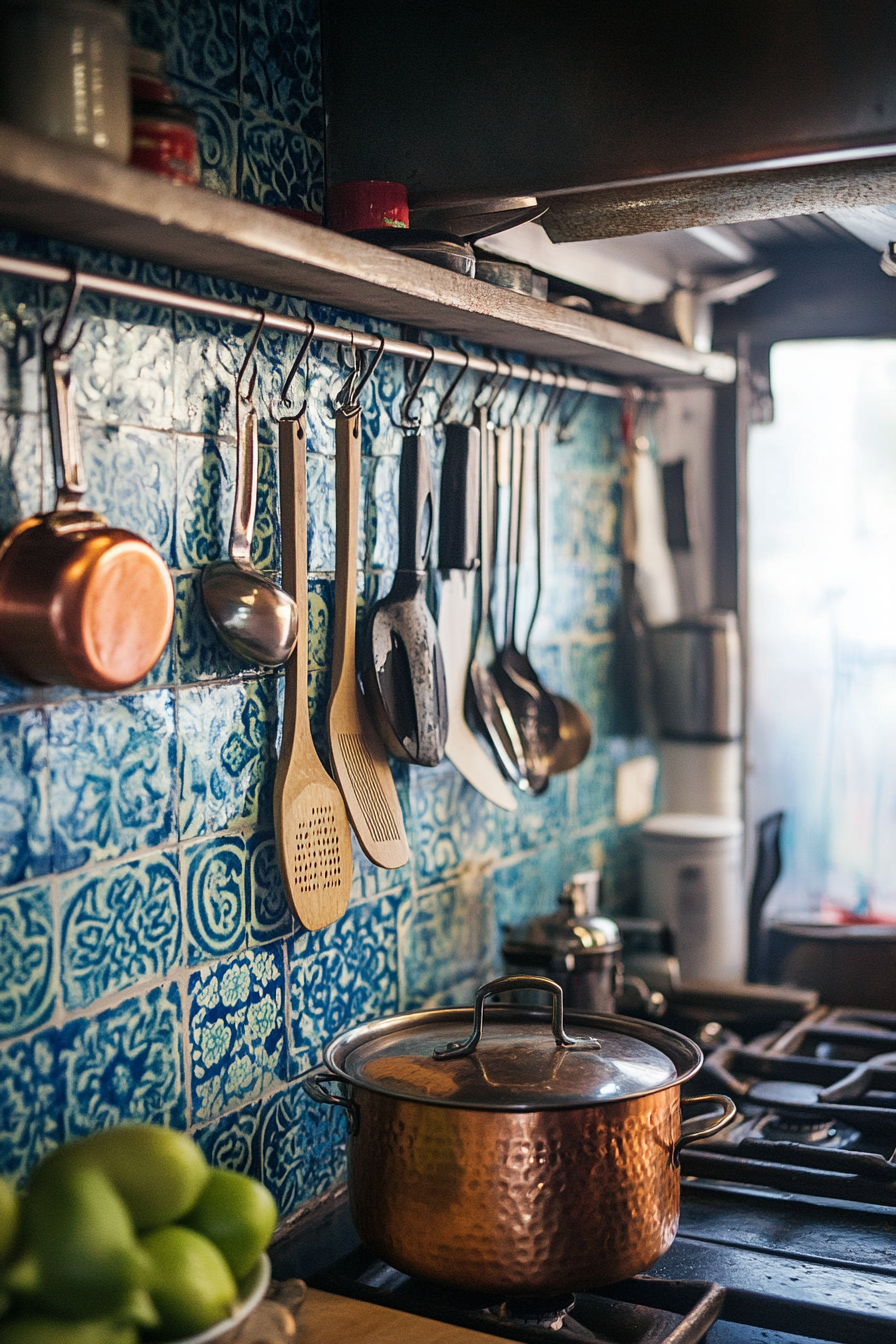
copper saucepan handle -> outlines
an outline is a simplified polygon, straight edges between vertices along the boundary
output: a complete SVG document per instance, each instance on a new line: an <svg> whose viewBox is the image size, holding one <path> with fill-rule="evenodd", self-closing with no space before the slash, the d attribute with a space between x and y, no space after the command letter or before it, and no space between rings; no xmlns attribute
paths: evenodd
<svg viewBox="0 0 896 1344"><path fill-rule="evenodd" d="M499 993L520 990L534 990L546 992L553 996L552 1015L552 1030L558 1048L569 1050L601 1049L600 1042L592 1038L575 1038L568 1035L564 1028L563 991L560 985L547 977L517 975L503 977L481 986L476 993L473 1030L466 1040L459 1042L451 1042L442 1049L435 1049L432 1057L438 1061L466 1056L474 1052L482 1036L485 998Z"/></svg>
<svg viewBox="0 0 896 1344"><path fill-rule="evenodd" d="M680 1149L698 1140L710 1137L726 1127L735 1117L737 1113L736 1105L729 1097L719 1094L711 1094L706 1096L681 1098L681 1107L710 1103L721 1108L721 1114L714 1113L708 1116L701 1115L682 1122L681 1135L675 1146L673 1157L674 1163L678 1164Z"/></svg>
<svg viewBox="0 0 896 1344"><path fill-rule="evenodd" d="M354 1135L358 1133L359 1123L359 1110L355 1101L338 1091L330 1091L328 1086L334 1084L338 1087L342 1085L342 1080L324 1068L305 1077L302 1081L303 1089L312 1100L328 1105L341 1107L347 1111L349 1134Z"/></svg>

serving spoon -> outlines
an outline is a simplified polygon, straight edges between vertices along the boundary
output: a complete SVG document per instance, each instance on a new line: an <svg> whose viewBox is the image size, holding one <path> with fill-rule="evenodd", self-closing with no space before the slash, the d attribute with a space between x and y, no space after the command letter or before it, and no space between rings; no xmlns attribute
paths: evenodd
<svg viewBox="0 0 896 1344"><path fill-rule="evenodd" d="M298 611L295 601L276 583L253 567L250 559L257 504L258 450L258 417L253 398L258 368L253 369L246 395L242 395L241 384L256 347L264 322L263 314L257 325L237 379L237 458L235 498L227 560L218 561L206 567L202 575L202 595L207 613L220 638L242 658L271 668L283 664L292 654L298 634Z"/></svg>

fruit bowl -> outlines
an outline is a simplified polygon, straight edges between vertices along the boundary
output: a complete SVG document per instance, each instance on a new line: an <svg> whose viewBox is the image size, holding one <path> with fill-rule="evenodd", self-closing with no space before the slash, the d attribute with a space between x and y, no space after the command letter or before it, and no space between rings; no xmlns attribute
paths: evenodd
<svg viewBox="0 0 896 1344"><path fill-rule="evenodd" d="M262 1253L252 1270L239 1282L240 1293L237 1305L232 1315L207 1330L189 1337L173 1342L173 1344L212 1344L213 1340L219 1344L223 1344L256 1308L265 1296L270 1282L271 1274L271 1264L267 1254Z"/></svg>

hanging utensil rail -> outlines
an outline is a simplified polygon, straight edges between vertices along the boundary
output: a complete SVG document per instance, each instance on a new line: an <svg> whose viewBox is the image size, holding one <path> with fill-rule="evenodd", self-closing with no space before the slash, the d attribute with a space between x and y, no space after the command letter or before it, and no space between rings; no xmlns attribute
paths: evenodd
<svg viewBox="0 0 896 1344"><path fill-rule="evenodd" d="M0 254L0 273L18 275L52 284L78 285L82 291L102 294L253 325L257 324L262 310L117 278L101 276L66 267ZM640 400L649 396L640 389L569 375L555 373L486 356L469 355L449 347L435 347L433 363L504 377L582 393ZM314 340L362 349L379 350L381 337L374 333L314 323ZM264 327L268 329L307 335L312 329L312 321L264 310ZM429 360L432 347L389 337L384 340L382 352L415 360Z"/></svg>

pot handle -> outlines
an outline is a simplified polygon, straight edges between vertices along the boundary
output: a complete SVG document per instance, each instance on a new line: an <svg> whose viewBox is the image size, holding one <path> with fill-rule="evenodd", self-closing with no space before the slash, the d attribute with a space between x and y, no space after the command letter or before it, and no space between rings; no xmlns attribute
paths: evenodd
<svg viewBox="0 0 896 1344"><path fill-rule="evenodd" d="M553 996L552 1015L552 1030L558 1048L570 1050L601 1049L600 1042L592 1038L575 1038L568 1035L564 1029L563 991L560 985L547 977L520 975L502 977L478 988L475 1001L473 1031L465 1041L448 1043L444 1048L433 1050L433 1059L440 1060L463 1057L474 1052L482 1036L485 998L499 993L518 990L535 990L547 992Z"/></svg>
<svg viewBox="0 0 896 1344"><path fill-rule="evenodd" d="M678 1165L680 1151L683 1147L701 1139L710 1137L726 1127L735 1117L737 1113L736 1105L729 1097L719 1094L712 1094L704 1096L681 1098L680 1103L682 1107L699 1104L712 1103L721 1108L721 1114L703 1115L682 1122L681 1135L675 1146L673 1157L674 1165Z"/></svg>
<svg viewBox="0 0 896 1344"><path fill-rule="evenodd" d="M322 1069L303 1078L302 1085L305 1092L314 1101L325 1104L344 1108L347 1113L349 1134L353 1136L357 1134L359 1129L359 1109L355 1101L339 1092L327 1090L329 1084L341 1085L341 1079L327 1071Z"/></svg>

